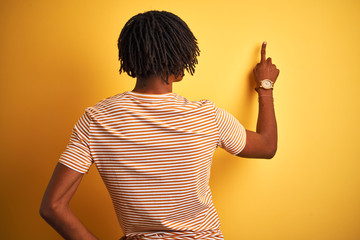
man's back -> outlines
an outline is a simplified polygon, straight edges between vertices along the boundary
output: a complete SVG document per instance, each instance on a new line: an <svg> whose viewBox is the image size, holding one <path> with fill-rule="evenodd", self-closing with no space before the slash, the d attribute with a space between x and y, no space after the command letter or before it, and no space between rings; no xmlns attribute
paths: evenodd
<svg viewBox="0 0 360 240"><path fill-rule="evenodd" d="M190 101L174 93L160 94L144 94L133 92L127 92L102 100L93 107L88 108L75 126L70 143L60 158L61 163L82 173L87 172L90 166L94 162L112 198L119 221L126 235L152 233L157 235L161 231L168 232L163 236L186 235L203 237L207 234L222 239L220 228L220 222L213 204L209 181L212 157L216 148L220 146L235 154L241 151L245 145L245 130L241 124L226 111L216 108L212 102L207 100L197 101ZM87 153L83 149L90 149Z"/></svg>

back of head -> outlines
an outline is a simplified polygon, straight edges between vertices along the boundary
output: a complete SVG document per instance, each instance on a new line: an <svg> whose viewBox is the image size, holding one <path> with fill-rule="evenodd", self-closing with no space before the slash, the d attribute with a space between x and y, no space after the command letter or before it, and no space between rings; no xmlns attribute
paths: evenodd
<svg viewBox="0 0 360 240"><path fill-rule="evenodd" d="M200 52L197 44L197 40L185 22L174 14L164 11L150 11L138 14L131 18L125 25L120 34L118 41L120 68L120 72L126 72L129 76L138 78L140 80L153 76L161 76L166 83L168 78L172 73L177 77L184 74L185 68L192 76L195 71L195 66L197 63L197 57Z"/></svg>

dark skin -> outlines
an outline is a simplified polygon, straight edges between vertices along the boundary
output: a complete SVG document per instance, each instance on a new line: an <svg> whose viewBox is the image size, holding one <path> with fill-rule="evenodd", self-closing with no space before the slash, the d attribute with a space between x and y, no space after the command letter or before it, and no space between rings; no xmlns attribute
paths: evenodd
<svg viewBox="0 0 360 240"><path fill-rule="evenodd" d="M81 181L83 176L83 174L73 170L59 163L58 163L55 169L48 186L43 197L40 209L40 214L45 220L51 226L65 239L72 239L76 240L87 239L91 240L98 239L95 235L91 233L72 211L69 204Z"/></svg>
<svg viewBox="0 0 360 240"><path fill-rule="evenodd" d="M263 42L261 50L261 59L254 69L255 80L259 97L259 111L256 132L246 130L247 139L245 148L236 156L247 158L260 158L271 159L275 155L277 148L277 127L273 99L273 89L267 89L259 88L261 79L270 79L274 83L275 83L279 74L279 69L272 63L272 59L270 57L266 59L266 42Z"/></svg>
<svg viewBox="0 0 360 240"><path fill-rule="evenodd" d="M40 209L40 215L64 238L78 240L84 239L89 240L98 239L94 234L90 232L73 212L70 207L69 204L81 181L84 174L77 172L59 163L56 167L43 197ZM273 90L267 90L259 88L257 91L259 95L259 112L256 132L246 130L247 135L245 148L236 156L247 158L261 158L270 159L275 155L277 147L277 127L274 109L273 98ZM146 94L163 94L172 92L172 84L181 80L183 76L176 77L172 74L168 80L169 84L165 83L160 77L153 77L145 79L146 85L144 86L138 81L133 91ZM262 79L269 79L275 82L280 72L272 62L271 58L266 58L266 44L263 42L261 53L261 60L254 69L255 80L258 87Z"/></svg>
<svg viewBox="0 0 360 240"><path fill-rule="evenodd" d="M150 77L144 80L146 84L145 85L145 86L138 81L137 82L135 87L132 92L135 92L147 94L156 94L171 93L172 91L173 82L178 82L182 80L184 75L184 74L177 77L177 79L173 74L169 76L168 80L169 84L168 84L159 77L156 76Z"/></svg>

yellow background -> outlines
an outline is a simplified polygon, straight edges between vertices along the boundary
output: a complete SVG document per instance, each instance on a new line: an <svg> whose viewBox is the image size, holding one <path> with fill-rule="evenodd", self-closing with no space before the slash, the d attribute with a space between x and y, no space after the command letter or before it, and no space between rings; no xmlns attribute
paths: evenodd
<svg viewBox="0 0 360 240"><path fill-rule="evenodd" d="M251 1L136 0L128 1L46 1L19 1L3 0L0 4L0 18L1 36L0 40L1 168L1 212L0 239L62 239L39 216L38 211L42 196L58 159L68 142L73 126L85 109L103 99L124 91L132 90L135 81L127 76L118 74L119 64L117 60L117 38L125 22L136 13L154 9L171 11L186 21L198 40L201 53L195 75L186 74L182 82L175 85L174 91L192 100L210 99L236 116L247 129L255 130L257 115L257 99L253 87L252 70L259 59L261 41L268 40L268 54L280 70L274 94L279 133L278 152L272 160L240 159L221 150L216 151L212 169L211 182L214 202L222 224L221 228L226 240L351 240L360 239L360 140L359 58L360 54L360 2L355 0ZM73 209L89 229L102 239L117 239L122 235L109 197L96 169L94 165L85 176L72 202Z"/></svg>

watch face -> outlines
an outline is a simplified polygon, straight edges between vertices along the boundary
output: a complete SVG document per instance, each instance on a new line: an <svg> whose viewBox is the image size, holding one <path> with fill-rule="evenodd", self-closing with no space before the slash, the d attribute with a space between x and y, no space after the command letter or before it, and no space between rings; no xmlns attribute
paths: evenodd
<svg viewBox="0 0 360 240"><path fill-rule="evenodd" d="M266 79L267 80L263 80L261 83L262 87L266 89L270 89L272 86L272 82L270 80Z"/></svg>

